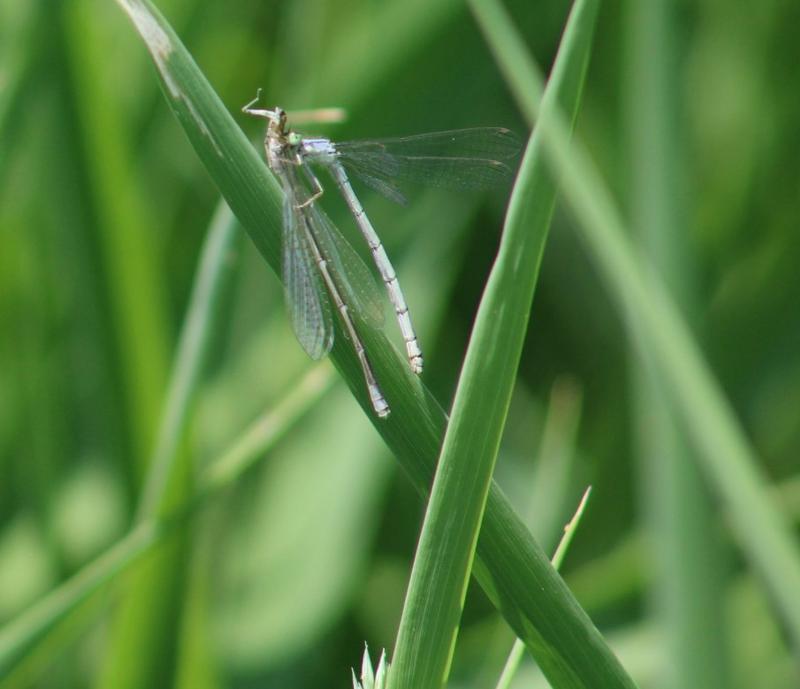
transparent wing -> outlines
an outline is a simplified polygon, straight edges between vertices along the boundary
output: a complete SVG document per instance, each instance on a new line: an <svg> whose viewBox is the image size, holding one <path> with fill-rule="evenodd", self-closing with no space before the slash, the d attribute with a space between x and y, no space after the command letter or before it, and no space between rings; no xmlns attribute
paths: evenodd
<svg viewBox="0 0 800 689"><path fill-rule="evenodd" d="M332 276L350 309L351 314L362 319L373 328L382 328L384 321L384 310L381 291L372 272L332 222L323 209L313 203L303 209L311 224L318 245L323 255L332 266Z"/></svg>
<svg viewBox="0 0 800 689"><path fill-rule="evenodd" d="M345 167L368 185L392 200L403 203L405 199L399 185L404 183L425 184L448 189L469 190L489 188L506 180L513 172L510 162L519 152L521 145L519 137L508 129L488 127L447 131L380 140L334 143L337 157Z"/></svg>
<svg viewBox="0 0 800 689"><path fill-rule="evenodd" d="M314 261L305 232L305 219L294 207L292 196L287 195L284 201L283 214L283 244L282 269L287 309L294 332L302 347L312 359L317 360L326 355L332 347L334 335L333 323L329 300L323 282L322 277Z"/></svg>

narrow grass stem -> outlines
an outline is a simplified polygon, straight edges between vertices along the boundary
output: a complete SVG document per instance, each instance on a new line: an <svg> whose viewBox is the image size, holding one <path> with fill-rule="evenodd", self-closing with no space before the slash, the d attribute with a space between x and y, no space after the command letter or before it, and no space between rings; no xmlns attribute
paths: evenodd
<svg viewBox="0 0 800 689"><path fill-rule="evenodd" d="M572 518L565 527L561 538L551 561L554 568L559 570L571 542L584 513L591 491L591 487L587 487ZM514 643L505 664L495 689L510 689L511 683L523 659L526 647L523 641L517 638Z"/></svg>

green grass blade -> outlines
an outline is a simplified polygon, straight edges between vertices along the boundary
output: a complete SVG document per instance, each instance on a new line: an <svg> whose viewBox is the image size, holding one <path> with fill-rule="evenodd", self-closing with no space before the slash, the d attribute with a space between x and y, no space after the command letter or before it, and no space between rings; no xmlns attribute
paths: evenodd
<svg viewBox="0 0 800 689"><path fill-rule="evenodd" d="M154 219L137 188L134 174L136 153L134 147L125 140L119 122L125 118L114 93L115 84L109 83L102 68L107 56L104 50L104 24L97 16L91 2L81 0L57 7L63 15L66 43L76 87L85 96L76 100L85 148L84 153L91 184L93 210L98 222L98 238L108 270L107 285L110 295L116 340L123 366L124 391L133 439L137 479L144 475L145 466L156 432L159 409L168 375L169 349L166 286L157 245L148 238Z"/></svg>
<svg viewBox="0 0 800 689"><path fill-rule="evenodd" d="M525 639L538 661L553 676L565 678L558 686L633 686L601 638L498 489L491 486L475 569L483 586L503 612L519 636ZM167 99L205 165L231 207L273 269L279 270L280 220L280 195L275 181L166 22L143 0L119 0L148 46L160 73ZM421 494L427 492L445 428L445 416L435 399L411 373L381 332L365 331L362 336L393 412L387 421L375 424ZM357 361L344 337L339 337L330 356L363 408L371 415ZM580 644L580 655L574 655L575 645Z"/></svg>
<svg viewBox="0 0 800 689"><path fill-rule="evenodd" d="M341 39L335 49L328 52L329 60L323 68L318 64L315 68L323 78L318 83L320 102L344 102L352 106L356 101L361 100L372 85L392 78L393 71L429 41L435 40L437 33L461 12L461 3L456 0L406 0L399 2L394 1L377 4L368 12L357 12L353 18L355 23L348 32L340 34ZM365 37L380 36L381 44L381 61L370 60L369 40L352 40L353 36ZM307 52L307 46L302 46L302 52Z"/></svg>
<svg viewBox="0 0 800 689"><path fill-rule="evenodd" d="M148 237L155 221L147 211L143 194L135 194L134 149L125 142L118 124L127 113L113 108L117 96L104 68L108 36L92 2L81 0L59 8L64 13L75 78L85 97L77 99L87 143L87 155L101 228L99 236L105 251L118 342L124 364L125 387L133 428L134 452L140 477L146 473L144 462L149 455L158 429L158 416L168 375L169 350L167 342L166 287L157 244ZM179 617L178 599L171 592L181 590L184 539L178 537L165 546L131 581L117 613L110 645L99 680L103 686L132 687L150 683L149 679L163 673L170 656L170 642ZM178 501L185 496L185 486L175 494ZM187 484L188 474L183 473L183 483Z"/></svg>
<svg viewBox="0 0 800 689"><path fill-rule="evenodd" d="M565 116L552 119L542 127L548 153L562 181L563 192L578 219L584 241L637 344L645 348L698 453L710 484L724 503L734 532L742 549L771 592L796 644L800 643L800 561L797 543L784 516L779 513L770 497L766 479L760 468L757 456L737 421L735 415L661 281L631 247L627 230L607 188L584 148L569 138L569 127ZM516 56L505 54L503 36L485 24L484 30L499 60L512 62ZM541 88L541 83L530 82L529 89L533 93Z"/></svg>
<svg viewBox="0 0 800 689"><path fill-rule="evenodd" d="M9 162L15 148L23 140L18 134L25 120L26 110L31 104L31 97L35 91L36 73L44 61L44 44L51 37L45 29L45 23L42 18L46 9L44 2L32 2L26 4L20 16L9 25L3 26L4 36L13 39L4 41L0 54L0 59L4 65L4 83L0 101L0 130L3 134L0 144L0 185L7 186L6 177L9 171Z"/></svg>
<svg viewBox="0 0 800 689"><path fill-rule="evenodd" d="M548 552L563 536L563 520L569 508L571 499L571 481L574 477L575 467L578 455L576 446L581 414L582 392L575 382L569 379L559 379L552 385L545 424L542 431L541 442L529 500L531 517L527 520L535 537Z"/></svg>
<svg viewBox="0 0 800 689"><path fill-rule="evenodd" d="M166 521L151 516L137 524L123 539L40 600L32 607L0 629L0 677L12 676L38 644L83 602L96 593L106 584L128 571L176 529L184 525L197 510L245 474L330 386L331 377L324 368L317 367L304 377L281 402L261 415L200 477L194 499L176 511Z"/></svg>
<svg viewBox="0 0 800 689"><path fill-rule="evenodd" d="M516 376L555 199L556 185L546 167L539 135L534 133L525 155L512 197L499 251L482 298L459 381L414 564L389 677L389 689L424 689L441 687L447 677L481 521ZM571 113L576 113L590 50L596 3L579 1L575 4L543 102L543 114L559 102ZM545 669L553 686L568 686L569 678L552 667Z"/></svg>
<svg viewBox="0 0 800 689"><path fill-rule="evenodd" d="M152 521L139 525L111 548L16 618L7 623L0 631L0 677L14 681L18 672L25 672L24 662L58 625L82 603L99 590L157 542L160 528Z"/></svg>
<svg viewBox="0 0 800 689"><path fill-rule="evenodd" d="M564 559L582 518L589 498L591 494L591 485L584 492L575 513L572 518L564 528L564 532L553 556L552 563L555 569L559 570Z"/></svg>
<svg viewBox="0 0 800 689"><path fill-rule="evenodd" d="M553 569L559 570L582 518L591 492L591 485L585 491L573 516L564 528L552 560ZM520 639L516 639L509 655L495 689L510 689L511 683L524 657L525 645Z"/></svg>
<svg viewBox="0 0 800 689"><path fill-rule="evenodd" d="M506 81L518 106L532 126L541 106L543 88L541 72L532 57L519 32L502 4L496 0L469 0L469 6L487 40L488 46L495 56L498 66Z"/></svg>
<svg viewBox="0 0 800 689"><path fill-rule="evenodd" d="M187 450L187 429L210 342L224 311L227 288L235 274L235 263L229 259L238 238L238 224L228 209L221 203L206 240L177 350L155 447L148 471L138 520L156 516L168 516L172 509L187 502L191 493L191 455ZM157 678L169 673L174 660L171 642L177 635L187 556L188 539L184 530L179 530L157 548L125 584L125 591L114 621L114 635L100 677L100 686L131 687L148 686Z"/></svg>
<svg viewBox="0 0 800 689"><path fill-rule="evenodd" d="M712 500L685 434L678 427L673 407L665 397L653 366L632 356L634 415L636 422L641 495L640 504L647 530L646 555L652 566L648 596L657 627L661 630L665 656L671 660L660 669L660 687L671 689L694 686L716 689L731 686L725 654L729 636L725 622L726 570ZM685 53L676 4L663 0L646 3L629 3L627 28L628 44L626 95L627 126L631 148L631 221L637 240L687 314L697 313L696 272L689 259L686 197L683 180L688 167L679 132L686 128L682 112L683 81L680 56Z"/></svg>
<svg viewBox="0 0 800 689"><path fill-rule="evenodd" d="M225 306L221 301L234 274L232 257L239 234L239 227L227 206L221 201L216 211L198 267L196 281L175 355L175 364L167 394L162 423L139 507L139 519L166 513L175 505L169 505L169 482L176 472L176 462L193 407L194 398L204 366L209 345Z"/></svg>

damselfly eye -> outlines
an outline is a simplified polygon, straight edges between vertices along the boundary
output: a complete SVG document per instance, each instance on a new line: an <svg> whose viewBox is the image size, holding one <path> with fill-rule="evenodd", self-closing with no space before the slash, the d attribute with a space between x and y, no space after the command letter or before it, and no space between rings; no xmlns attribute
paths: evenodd
<svg viewBox="0 0 800 689"><path fill-rule="evenodd" d="M302 140L302 136L299 134L294 132L290 132L287 138L289 145L294 146L298 146Z"/></svg>

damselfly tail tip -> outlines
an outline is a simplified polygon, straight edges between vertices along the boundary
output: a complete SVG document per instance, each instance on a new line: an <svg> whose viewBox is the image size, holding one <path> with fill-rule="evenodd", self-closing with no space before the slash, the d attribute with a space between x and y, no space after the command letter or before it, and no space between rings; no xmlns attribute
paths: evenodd
<svg viewBox="0 0 800 689"><path fill-rule="evenodd" d="M410 357L409 361L410 367L413 373L417 375L421 375L423 368L423 360L421 355Z"/></svg>
<svg viewBox="0 0 800 689"><path fill-rule="evenodd" d="M374 385L370 385L369 390L370 396L373 408L376 414L380 418L386 418L390 413L390 409L388 404L379 389Z"/></svg>

